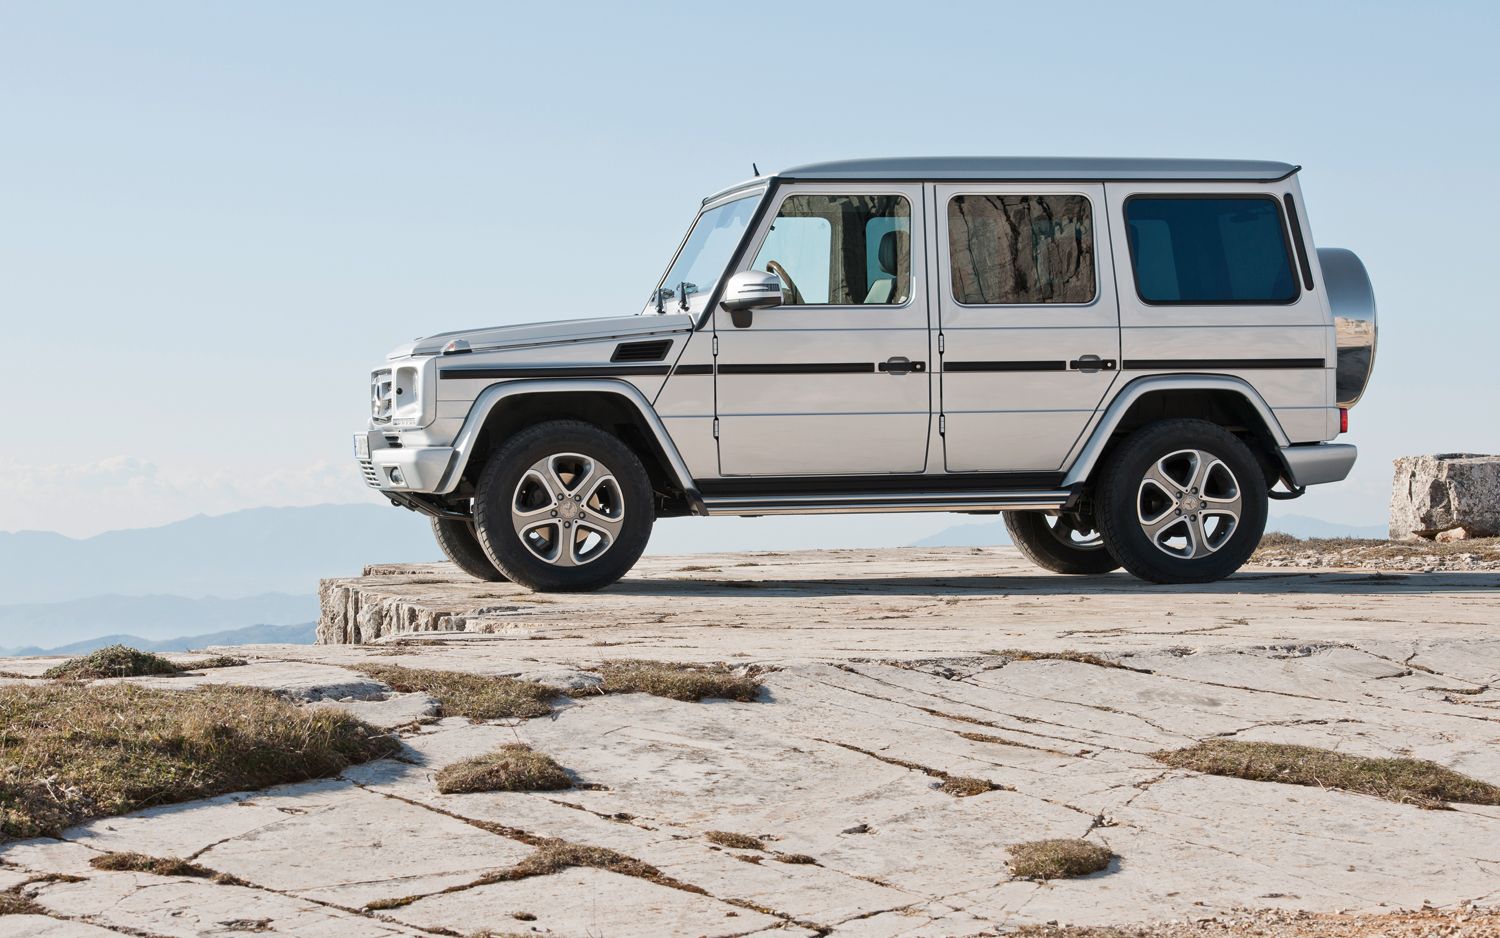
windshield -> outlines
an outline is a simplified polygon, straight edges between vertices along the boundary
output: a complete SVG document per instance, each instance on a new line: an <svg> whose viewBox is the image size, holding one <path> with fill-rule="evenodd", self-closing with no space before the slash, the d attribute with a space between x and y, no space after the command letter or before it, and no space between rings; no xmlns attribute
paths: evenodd
<svg viewBox="0 0 1500 938"><path fill-rule="evenodd" d="M655 313L659 305L663 312L681 311L684 303L690 305L699 297L705 297L712 292L725 271L734 250L741 240L753 214L761 193L757 192L713 207L700 214L661 285L659 292L651 297L646 312Z"/></svg>

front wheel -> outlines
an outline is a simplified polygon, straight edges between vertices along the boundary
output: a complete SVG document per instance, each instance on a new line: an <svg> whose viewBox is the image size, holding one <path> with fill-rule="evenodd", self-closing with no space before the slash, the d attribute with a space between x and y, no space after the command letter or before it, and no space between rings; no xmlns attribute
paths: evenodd
<svg viewBox="0 0 1500 938"><path fill-rule="evenodd" d="M1006 511L1004 515L1004 522L1016 546L1026 557L1039 566L1057 573L1073 575L1101 575L1117 569L1120 565L1104 546L1102 539L1091 523L1073 515L1048 513L1037 511Z"/></svg>
<svg viewBox="0 0 1500 938"><path fill-rule="evenodd" d="M635 453L613 435L582 421L558 420L532 426L510 438L492 454L478 477L474 506L475 530L488 557L511 581L536 591L556 592L597 590L616 581L634 565L646 546L655 519L652 489L646 470Z"/></svg>
<svg viewBox="0 0 1500 938"><path fill-rule="evenodd" d="M1245 442L1222 428L1203 420L1179 419L1151 423L1128 437L1111 455L1095 487L1096 516L1106 548L1131 574L1156 583L1208 583L1231 575L1248 560L1264 533L1268 501L1265 475Z"/></svg>

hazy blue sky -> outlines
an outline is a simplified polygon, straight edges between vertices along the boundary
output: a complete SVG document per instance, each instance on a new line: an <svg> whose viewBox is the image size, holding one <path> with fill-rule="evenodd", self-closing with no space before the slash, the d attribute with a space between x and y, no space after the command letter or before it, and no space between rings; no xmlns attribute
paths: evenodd
<svg viewBox="0 0 1500 938"><path fill-rule="evenodd" d="M1496 6L1484 3L1033 4L963 3L544 4L0 2L0 300L6 367L0 529L43 528L78 534L242 507L367 499L349 458L349 435L366 418L366 372L399 340L454 327L636 312L704 193L763 169L828 158L926 153L1202 156L1282 159L1304 164L1303 187L1318 243L1354 248L1371 268L1382 310L1381 346L1373 390L1351 417L1363 455L1352 482L1321 489L1287 510L1356 523L1383 521L1392 456L1423 451L1500 451L1494 355L1500 343L1496 280ZM954 519L825 520L816 531L926 532Z"/></svg>

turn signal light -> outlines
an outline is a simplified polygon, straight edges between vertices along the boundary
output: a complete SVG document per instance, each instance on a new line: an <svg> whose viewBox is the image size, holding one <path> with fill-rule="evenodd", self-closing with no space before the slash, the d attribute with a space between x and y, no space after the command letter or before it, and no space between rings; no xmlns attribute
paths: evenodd
<svg viewBox="0 0 1500 938"><path fill-rule="evenodd" d="M1347 433L1349 429L1349 410L1346 408L1340 408L1340 433Z"/></svg>

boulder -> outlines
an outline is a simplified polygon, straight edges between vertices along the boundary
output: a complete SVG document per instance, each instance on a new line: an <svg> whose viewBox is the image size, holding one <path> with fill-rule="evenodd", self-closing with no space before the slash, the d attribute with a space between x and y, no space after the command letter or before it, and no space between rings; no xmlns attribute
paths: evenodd
<svg viewBox="0 0 1500 938"><path fill-rule="evenodd" d="M1426 456L1401 457L1395 460L1390 515L1390 535L1392 539L1413 538L1450 540L1500 536L1500 456L1469 454L1441 454Z"/></svg>

